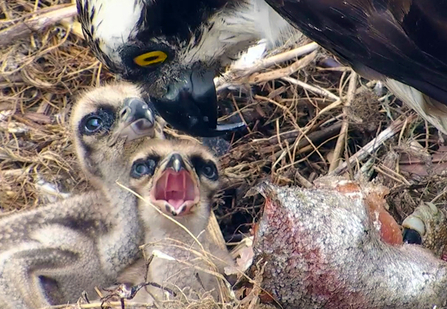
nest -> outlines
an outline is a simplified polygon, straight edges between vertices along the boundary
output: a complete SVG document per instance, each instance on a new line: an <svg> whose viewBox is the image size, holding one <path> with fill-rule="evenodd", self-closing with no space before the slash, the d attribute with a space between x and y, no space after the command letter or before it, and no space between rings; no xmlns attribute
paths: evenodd
<svg viewBox="0 0 447 309"><path fill-rule="evenodd" d="M242 118L248 129L225 137L231 149L221 157L222 172L226 179L215 212L227 241L235 242L250 234L252 224L258 216L263 200L258 196L246 196L247 190L267 178L276 184L310 187L314 179L328 174L375 179L390 188L388 199L390 211L399 223L423 201L443 205L446 200L447 175L443 172L446 151L441 134L392 96L379 82L362 79L349 68L342 65L331 55L311 42L303 39L289 47L276 50L250 65L230 67L228 72L217 81L224 118ZM88 185L77 165L67 123L72 103L80 92L114 79L114 75L100 64L84 42L79 27L72 23L77 11L71 1L43 1L11 0L0 3L0 96L0 208L2 212L36 207L88 189Z"/></svg>

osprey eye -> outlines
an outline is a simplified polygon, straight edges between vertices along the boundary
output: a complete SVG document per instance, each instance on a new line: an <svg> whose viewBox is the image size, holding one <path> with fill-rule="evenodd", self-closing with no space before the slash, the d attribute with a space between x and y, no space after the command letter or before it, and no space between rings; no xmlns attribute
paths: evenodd
<svg viewBox="0 0 447 309"><path fill-rule="evenodd" d="M95 111L89 114L84 116L81 120L78 128L79 132L83 135L87 135L88 136L96 134L103 133L110 130L115 121L115 113L113 109L108 107L101 107Z"/></svg>
<svg viewBox="0 0 447 309"><path fill-rule="evenodd" d="M135 178L139 178L143 176L144 175L149 174L149 167L143 162L135 162L132 168L131 176Z"/></svg>
<svg viewBox="0 0 447 309"><path fill-rule="evenodd" d="M148 52L138 56L133 59L135 63L139 66L144 67L151 66L157 64L162 63L166 60L168 56L165 52L161 51L151 51L153 52Z"/></svg>
<svg viewBox="0 0 447 309"><path fill-rule="evenodd" d="M85 130L89 133L94 133L101 129L103 125L103 120L97 116L90 116L86 121L84 126Z"/></svg>
<svg viewBox="0 0 447 309"><path fill-rule="evenodd" d="M153 175L155 171L156 165L156 161L152 159L145 160L141 159L137 160L133 164L131 172L131 177L136 178L140 178L145 175Z"/></svg>
<svg viewBox="0 0 447 309"><path fill-rule="evenodd" d="M213 180L217 180L218 177L217 172L218 174L216 166L212 163L208 163L202 166L202 171L203 175L209 179Z"/></svg>

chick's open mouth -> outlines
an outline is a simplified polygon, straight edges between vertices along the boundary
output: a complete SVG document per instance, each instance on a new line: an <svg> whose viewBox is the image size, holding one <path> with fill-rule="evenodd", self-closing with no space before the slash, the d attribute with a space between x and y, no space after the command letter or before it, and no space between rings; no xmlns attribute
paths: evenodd
<svg viewBox="0 0 447 309"><path fill-rule="evenodd" d="M156 181L151 193L151 199L154 204L158 206L161 210L166 212L175 216L180 215L184 215L190 212L191 208L198 202L200 197L198 185L189 172L184 169L176 173L173 169L166 169Z"/></svg>

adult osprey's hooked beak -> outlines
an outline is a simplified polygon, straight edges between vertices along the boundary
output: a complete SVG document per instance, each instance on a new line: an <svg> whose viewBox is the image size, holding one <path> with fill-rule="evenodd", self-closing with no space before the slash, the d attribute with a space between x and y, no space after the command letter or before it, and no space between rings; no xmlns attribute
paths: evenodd
<svg viewBox="0 0 447 309"><path fill-rule="evenodd" d="M217 119L217 99L215 86L213 80L214 76L214 72L208 72L202 75L194 71L187 71L179 82L168 85L168 90L163 99L152 99L153 104L162 117L175 128L196 136L211 137L221 135L228 132L234 131L244 126L243 122L227 124L218 124Z"/></svg>
<svg viewBox="0 0 447 309"><path fill-rule="evenodd" d="M239 52L240 48L229 54L227 45L221 47L222 20L210 20L206 25L202 23L202 17L207 16L215 18L214 13L225 6L225 1L218 0L210 2L206 0L192 1L177 0L167 1L132 0L77 0L79 17L86 39L96 56L115 73L127 80L138 84L148 96L159 114L174 128L196 136L212 137L234 131L244 126L243 122L224 124L217 123L217 97L213 79L225 63L225 58L232 57ZM204 45L203 39L211 42Z"/></svg>
<svg viewBox="0 0 447 309"><path fill-rule="evenodd" d="M211 137L234 131L244 126L243 122L220 124L217 120L217 99L215 86L213 81L214 77L242 51L261 38L256 32L255 22L247 15L239 16L239 7L247 5L247 14L252 7L246 1L208 0L172 0L168 1L136 0L77 0L77 6L85 37L98 59L113 71L125 79L140 86L147 95L161 116L173 127L195 136ZM230 11L236 14L232 17L227 15Z"/></svg>

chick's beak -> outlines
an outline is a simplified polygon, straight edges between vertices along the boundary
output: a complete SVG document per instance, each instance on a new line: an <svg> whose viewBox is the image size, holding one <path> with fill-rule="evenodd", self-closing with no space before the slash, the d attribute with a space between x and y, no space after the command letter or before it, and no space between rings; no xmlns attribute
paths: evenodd
<svg viewBox="0 0 447 309"><path fill-rule="evenodd" d="M186 71L177 83L169 85L168 91L163 99L153 100L154 106L163 118L176 129L180 130L192 135L206 137L212 137L221 135L228 132L234 131L244 126L244 123L240 122L232 124L217 124L217 99L215 86L213 81L214 73L210 71L203 73L195 71Z"/></svg>
<svg viewBox="0 0 447 309"><path fill-rule="evenodd" d="M114 144L118 138L126 137L127 142L128 141L147 136L154 137L155 133L154 123L155 124L153 112L144 101L138 98L126 98L124 101L123 108L120 110L119 115L118 126L111 138L108 144Z"/></svg>
<svg viewBox="0 0 447 309"><path fill-rule="evenodd" d="M174 153L170 158L166 166L166 168L170 168L174 170L177 173L179 173L182 169L186 169L186 165L183 160L180 154Z"/></svg>

